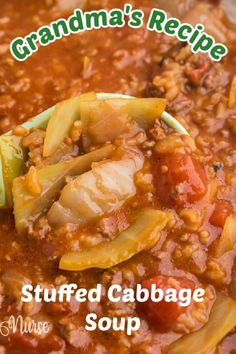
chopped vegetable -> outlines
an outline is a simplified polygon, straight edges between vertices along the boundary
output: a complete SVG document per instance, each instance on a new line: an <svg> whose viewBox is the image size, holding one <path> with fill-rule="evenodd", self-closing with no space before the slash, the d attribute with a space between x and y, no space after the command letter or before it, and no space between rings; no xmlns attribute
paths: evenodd
<svg viewBox="0 0 236 354"><path fill-rule="evenodd" d="M217 200L214 211L213 212L210 218L210 223L215 226L223 228L223 227L228 216L233 212L233 208L231 203L229 201L225 200Z"/></svg>
<svg viewBox="0 0 236 354"><path fill-rule="evenodd" d="M34 196L37 196L41 194L42 190L41 186L38 180L38 176L36 168L33 166L31 166L29 170L25 176L25 183L30 194Z"/></svg>
<svg viewBox="0 0 236 354"><path fill-rule="evenodd" d="M14 179L22 174L24 170L24 164L26 157L26 149L22 146L20 138L12 135L12 130L0 137L0 202L0 208L10 208L13 206L12 191L12 184ZM47 124L48 120L54 109L53 107L30 119L26 122L22 124L23 127L29 129L36 127L44 128Z"/></svg>
<svg viewBox="0 0 236 354"><path fill-rule="evenodd" d="M2 165L2 161L0 158L0 208L2 208L6 206L6 202L5 187L3 177L3 170Z"/></svg>
<svg viewBox="0 0 236 354"><path fill-rule="evenodd" d="M134 98L134 97L127 95L125 95L117 93L97 93L96 95L98 100L102 100L119 99L125 99L123 98L129 99Z"/></svg>
<svg viewBox="0 0 236 354"><path fill-rule="evenodd" d="M160 302L154 302L150 299L144 303L140 303L140 307L149 320L158 326L162 328L171 328L175 323L178 317L187 310L187 307L180 306L178 302L166 302L164 299ZM161 289L165 292L169 288L176 289L178 293L181 288L194 290L195 286L194 282L186 278L180 277L170 277L159 275L149 279L142 281L142 288L145 288L151 291L152 285L155 284L157 288Z"/></svg>
<svg viewBox="0 0 236 354"><path fill-rule="evenodd" d="M209 69L209 64L210 64L207 58L203 57L201 57L195 64L194 66L190 66L190 67L186 69L186 75L191 83L197 86L200 86L202 81L205 76L205 75Z"/></svg>
<svg viewBox="0 0 236 354"><path fill-rule="evenodd" d="M68 135L73 124L76 120L80 119L80 103L83 101L91 101L96 99L96 93L89 93L63 101L57 104L55 109L52 114L49 120L46 131L46 135L44 143L43 156L46 157L50 156L53 154Z"/></svg>
<svg viewBox="0 0 236 354"><path fill-rule="evenodd" d="M212 308L208 322L199 330L190 334L184 336L170 345L166 352L169 354L191 354L195 353L200 354L204 354L209 352L214 349L217 345L236 325L236 302L231 299L232 298L222 296L218 296Z"/></svg>
<svg viewBox="0 0 236 354"><path fill-rule="evenodd" d="M21 234L26 230L28 221L33 220L52 204L55 199L58 195L65 182L65 176L71 176L78 175L89 170L93 162L100 161L109 156L113 149L111 145L110 145L73 159L69 162L60 163L36 169L37 175L37 182L41 187L41 191L40 195L36 196L31 193L31 189L28 188L28 180L26 176L22 176L15 179L13 185L14 210L16 227L17 231Z"/></svg>
<svg viewBox="0 0 236 354"><path fill-rule="evenodd" d="M236 269L234 266L232 269L231 281L230 288L230 294L235 301L236 299Z"/></svg>
<svg viewBox="0 0 236 354"><path fill-rule="evenodd" d="M231 85L230 91L228 104L229 108L235 108L236 106L236 74L233 78Z"/></svg>
<svg viewBox="0 0 236 354"><path fill-rule="evenodd" d="M131 100L123 99L118 99L110 100L111 104L119 107L140 125L143 129L147 129L149 127L154 123L157 118L160 118L166 107L166 100L159 98L135 98Z"/></svg>
<svg viewBox="0 0 236 354"><path fill-rule="evenodd" d="M159 157L158 159L157 170L158 177L157 178L157 184L159 196L164 203L175 203L178 205L183 206L189 203L193 203L201 199L206 194L208 185L206 174L203 167L197 159L191 155L180 153L174 153ZM166 166L167 170L165 174L161 170L161 166Z"/></svg>
<svg viewBox="0 0 236 354"><path fill-rule="evenodd" d="M79 148L78 146L73 144L71 145L65 144L67 143L62 143L55 153L53 155L43 159L37 163L37 167L41 167L58 163L64 161L62 162L67 161L73 157L77 157L79 153Z"/></svg>
<svg viewBox="0 0 236 354"><path fill-rule="evenodd" d="M128 126L129 118L131 118L138 122L141 127L145 129L149 127L158 118L160 118L166 106L166 100L157 98L137 99L136 98L130 99L125 98L123 99L112 99L105 101L94 101L87 104L84 102L81 103L81 119L84 127L92 140L98 143L102 143L108 140L112 141L116 136L127 130Z"/></svg>
<svg viewBox="0 0 236 354"><path fill-rule="evenodd" d="M234 247L236 243L236 215L232 214L231 215L227 217L223 230L218 242L217 241L217 246L215 250L215 255L217 258L222 256L223 255L227 252L231 251Z"/></svg>
<svg viewBox="0 0 236 354"><path fill-rule="evenodd" d="M62 191L59 201L55 202L48 213L48 219L50 224L54 226L60 226L67 223L79 224L80 225L106 213L115 210L122 205L124 201L136 194L136 188L134 182L134 174L143 167L144 157L138 149L125 151L123 158L117 161L106 161L94 166L91 171L83 174L67 184Z"/></svg>
<svg viewBox="0 0 236 354"><path fill-rule="evenodd" d="M161 119L170 127L179 133L183 135L189 135L189 134L185 128L179 123L177 119L173 118L169 113L165 112L163 112L161 116Z"/></svg>
<svg viewBox="0 0 236 354"><path fill-rule="evenodd" d="M23 161L25 157L25 150L22 146L20 142L20 138L15 136L2 136L0 140L0 153L2 164L3 181L4 183L6 200L3 206L10 208L13 206L12 187L13 181L16 176L22 175L24 168Z"/></svg>
<svg viewBox="0 0 236 354"><path fill-rule="evenodd" d="M108 141L112 141L118 136L128 130L130 126L130 118L127 113L118 107L112 104L112 99L107 101L98 101L90 102L89 106L86 102L82 102L80 108L81 116L81 120L83 128L83 136L90 139L93 143L98 144L102 144Z"/></svg>
<svg viewBox="0 0 236 354"><path fill-rule="evenodd" d="M121 233L113 240L109 242L103 242L96 246L84 251L65 254L60 261L60 269L72 271L79 271L91 268L100 268L105 269L116 265L129 259L141 251L149 249L154 246L160 237L160 233L170 219L170 214L166 212L146 208L141 210L137 215L136 221L131 226Z"/></svg>
<svg viewBox="0 0 236 354"><path fill-rule="evenodd" d="M167 112L163 111L163 112L160 117L160 119L166 123L166 124L177 132L183 135L189 135L188 131L180 124L178 120L177 120ZM97 93L97 96L98 100L102 100L121 99L134 99L134 97L120 94L102 93Z"/></svg>

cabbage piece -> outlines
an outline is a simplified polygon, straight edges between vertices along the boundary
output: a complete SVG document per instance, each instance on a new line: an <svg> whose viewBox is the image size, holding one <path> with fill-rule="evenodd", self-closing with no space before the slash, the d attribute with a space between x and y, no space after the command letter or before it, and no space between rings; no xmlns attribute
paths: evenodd
<svg viewBox="0 0 236 354"><path fill-rule="evenodd" d="M83 127L83 137L89 138L92 143L97 144L102 144L108 141L113 141L117 137L129 129L130 125L130 118L127 113L123 112L119 107L115 107L108 101L96 101L88 105L84 103L81 104L81 119Z"/></svg>
<svg viewBox="0 0 236 354"><path fill-rule="evenodd" d="M93 247L90 249L79 252L69 253L62 256L59 267L64 270L75 271L79 271L91 268L98 268L105 269L116 265L129 259L141 251L149 249L157 243L160 237L160 232L166 225L170 219L170 215L169 213L147 208L140 210L135 221L131 226L121 233L113 240L109 242L103 242L98 245Z"/></svg>
<svg viewBox="0 0 236 354"><path fill-rule="evenodd" d="M77 157L79 154L79 148L78 146L73 144L71 145L65 144L67 143L62 143L55 153L52 155L48 157L43 159L39 162L37 162L36 167L42 167L59 163L60 162L65 162L69 160L74 157Z"/></svg>
<svg viewBox="0 0 236 354"><path fill-rule="evenodd" d="M188 131L180 124L178 120L175 119L175 118L165 111L164 110L160 117L161 120L166 123L166 124L177 132L183 135L189 135ZM97 99L100 100L122 99L134 99L134 97L126 95L119 94L105 93L97 93Z"/></svg>
<svg viewBox="0 0 236 354"><path fill-rule="evenodd" d="M126 113L140 125L144 129L148 128L155 122L158 117L159 120L166 107L166 100L161 98L135 98L130 100L124 99L116 99L108 101L113 105L119 107Z"/></svg>
<svg viewBox="0 0 236 354"><path fill-rule="evenodd" d="M142 126L151 123L152 119L157 117L164 108L165 104L165 100L161 99L136 99L129 96L119 94L107 93L102 93L94 94L92 93L87 95L86 100L92 100L96 98L100 101L109 100L113 100L121 102L127 103L127 107L131 107L128 113L131 115L135 114L137 120ZM75 98L65 101L54 106L35 116L22 124L23 127L28 129L37 128L46 128L50 119L52 126L52 117L56 115L55 111L57 106L62 107L67 101L76 102L81 100L80 96ZM186 130L180 124L177 120L165 112L163 112L160 117L163 121L181 134L188 134ZM66 121L66 126L69 131L73 123L68 124L68 115L60 119L60 124L57 125L56 122L51 130L54 136L52 142L53 147L58 147L58 127L61 127L63 132L65 129L62 122ZM139 104L144 107L143 101L148 102L148 100L158 100L159 104L156 112L153 111L151 117L149 112L145 117L142 110L139 113ZM0 158L0 208L7 207L3 174L4 172L2 160ZM15 169L15 174L11 177L18 177L23 171L26 158L26 154L22 154L22 159L19 158L20 154L18 156L18 168ZM45 163L55 163L56 156L50 155ZM13 148L14 150L20 148L24 150L19 141L15 140L16 144ZM0 139L12 136L12 131L10 131L3 135L2 135ZM6 176L6 181L7 185L11 185L11 181L8 181ZM7 203L11 206L11 198L7 197L10 202ZM64 137L64 133L60 136L63 141ZM134 102L130 104L131 98ZM14 141L10 139L12 145ZM70 113L74 117L72 113L73 109ZM58 119L54 118L58 123ZM56 131L52 131L54 127ZM104 132L105 132L107 128L106 126ZM50 130L48 127L48 133ZM127 100L127 102L123 101ZM76 108L77 104L75 104ZM63 113L62 109L61 113Z"/></svg>
<svg viewBox="0 0 236 354"><path fill-rule="evenodd" d="M24 164L27 156L26 149L22 146L21 142L21 138L16 136L12 135L12 131L10 131L0 137L0 208L10 208L13 206L12 193L12 185L14 178L15 178L23 174L24 168ZM29 129L36 127L42 128L46 127L49 118L55 107L49 109L30 119L26 122L22 124L23 127Z"/></svg>
<svg viewBox="0 0 236 354"><path fill-rule="evenodd" d="M2 161L0 158L0 208L6 207L6 202L5 187L3 177L3 170L2 165Z"/></svg>
<svg viewBox="0 0 236 354"><path fill-rule="evenodd" d="M236 269L234 266L232 269L231 281L230 288L230 294L235 301L236 299Z"/></svg>
<svg viewBox="0 0 236 354"><path fill-rule="evenodd" d="M5 191L5 201L4 206L10 209L13 205L12 186L14 178L22 174L24 169L24 164L21 162L25 160L26 150L22 147L20 138L15 136L2 136L0 139L0 153L2 164L2 169L3 179Z"/></svg>
<svg viewBox="0 0 236 354"><path fill-rule="evenodd" d="M152 125L157 118L160 118L166 106L166 99L152 98L140 99L134 98L129 99L125 98L123 99L111 99L104 101L92 101L87 104L86 102L82 102L80 106L81 118L85 132L94 143L103 143L107 141L112 141L122 133L128 130L130 118L135 120L139 124L141 128L146 129Z"/></svg>
<svg viewBox="0 0 236 354"><path fill-rule="evenodd" d="M236 215L232 214L227 217L227 218L225 222L223 230L221 235L218 241L217 246L215 251L215 255L217 258L222 256L227 252L231 251L236 243Z"/></svg>
<svg viewBox="0 0 236 354"><path fill-rule="evenodd" d="M212 308L209 318L208 322L200 329L190 334L184 336L170 345L167 350L167 354L191 354L195 353L200 354L204 354L209 352L214 349L217 345L236 325L236 302L229 297L225 297L219 295L216 300Z"/></svg>
<svg viewBox="0 0 236 354"><path fill-rule="evenodd" d="M41 193L37 196L32 195L27 185L27 180L26 176L17 177L13 183L13 188L14 210L16 228L18 233L22 234L26 231L28 222L36 218L45 210L50 206L58 195L65 182L65 176L73 176L81 174L89 170L92 163L100 161L108 157L113 150L113 146L109 145L97 150L93 151L87 154L75 158L68 162L60 163L36 169L38 183L41 187Z"/></svg>
<svg viewBox="0 0 236 354"><path fill-rule="evenodd" d="M44 144L43 155L45 157L51 156L57 149L67 136L68 135L73 124L76 120L80 119L80 103L83 101L91 101L96 99L96 93L89 93L83 95L66 100L61 102L57 104L48 122Z"/></svg>
<svg viewBox="0 0 236 354"><path fill-rule="evenodd" d="M141 152L137 149L127 150L122 159L117 161L109 160L93 166L91 170L81 175L67 184L62 191L59 200L53 204L48 214L48 219L50 224L58 227L67 223L71 223L80 225L90 221L99 216L117 209L129 198L135 195L136 189L134 182L134 174L143 167L144 158Z"/></svg>

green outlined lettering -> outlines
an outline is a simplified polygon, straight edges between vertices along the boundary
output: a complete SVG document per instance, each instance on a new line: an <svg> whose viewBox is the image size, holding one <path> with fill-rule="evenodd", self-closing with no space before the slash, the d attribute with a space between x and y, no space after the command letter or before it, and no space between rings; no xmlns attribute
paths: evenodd
<svg viewBox="0 0 236 354"><path fill-rule="evenodd" d="M61 18L53 22L47 26L40 27L36 32L32 32L24 37L18 37L13 40L10 45L10 50L12 55L16 60L23 61L39 49L39 46L46 46L65 36L91 30L103 28L120 28L126 25L134 29L142 27L144 23L144 12L141 10L133 9L131 4L125 4L123 10L118 8L114 8L108 11L104 9L84 12L80 9L75 9L73 14L66 19ZM173 17L168 18L167 13L157 8L153 8L147 22L147 29L153 32L163 33L169 36L175 36L178 40L189 44L193 53L207 53L213 61L219 61L228 53L228 49L224 44L216 43L215 39L206 33L202 24L197 24L194 28L191 24L183 23L178 19Z"/></svg>
<svg viewBox="0 0 236 354"><path fill-rule="evenodd" d="M11 53L15 59L16 59L19 61L23 61L27 59L31 54L29 49L25 43L25 41L23 38L19 37L17 38L16 38L11 42L10 49Z"/></svg>
<svg viewBox="0 0 236 354"><path fill-rule="evenodd" d="M50 27L46 26L42 27L41 28L38 32L39 37L40 35L40 39L39 41L41 45L45 46L49 44L55 40L55 38L53 34L52 35Z"/></svg>
<svg viewBox="0 0 236 354"><path fill-rule="evenodd" d="M74 11L74 15L70 16L68 20L68 22L69 28L71 33L77 33L84 30L83 18L83 14L81 9L79 9Z"/></svg>
<svg viewBox="0 0 236 354"><path fill-rule="evenodd" d="M140 28L143 24L144 13L142 11L138 10L134 10L134 12L133 10L130 16L130 19L128 23L129 26L133 28Z"/></svg>
<svg viewBox="0 0 236 354"><path fill-rule="evenodd" d="M114 9L110 11L110 15L109 26L113 28L116 27L123 27L125 24L124 15L122 11L123 10L118 9Z"/></svg>
<svg viewBox="0 0 236 354"><path fill-rule="evenodd" d="M192 32L192 26L188 24L184 23L178 30L177 35L178 39L182 41L186 41L188 39L188 35Z"/></svg>
<svg viewBox="0 0 236 354"><path fill-rule="evenodd" d="M51 24L51 25L55 38L60 39L64 36L66 36L70 34L68 29L66 20L64 19L59 19Z"/></svg>
<svg viewBox="0 0 236 354"><path fill-rule="evenodd" d="M165 31L168 35L172 36L175 35L175 31L179 26L180 25L180 21L174 18L171 18L166 22L165 27Z"/></svg>
<svg viewBox="0 0 236 354"><path fill-rule="evenodd" d="M87 29L92 28L96 29L101 28L107 28L108 26L107 11L105 10L101 10L97 11L85 12L85 20Z"/></svg>
<svg viewBox="0 0 236 354"><path fill-rule="evenodd" d="M153 31L162 32L163 30L163 25L167 17L167 13L161 10L153 9L151 13L147 27L149 30Z"/></svg>
<svg viewBox="0 0 236 354"><path fill-rule="evenodd" d="M37 33L34 32L30 33L27 37L26 35L25 39L27 42L32 52L33 52L37 51L38 47L37 49L37 45L36 43L38 39Z"/></svg>
<svg viewBox="0 0 236 354"><path fill-rule="evenodd" d="M227 47L225 45L221 44L217 44L211 49L210 54L211 59L213 59L215 61L220 61L222 57L226 55L228 51Z"/></svg>
<svg viewBox="0 0 236 354"><path fill-rule="evenodd" d="M192 49L194 53L198 53L199 51L203 52L207 52L212 46L214 42L214 39L212 37L207 35L203 33L199 40L195 43Z"/></svg>
<svg viewBox="0 0 236 354"><path fill-rule="evenodd" d="M176 36L179 40L183 42L187 42L191 47L192 52L195 53L201 52L204 53L208 53L211 59L215 61L219 61L228 53L228 49L225 45L220 43L216 43L213 37L204 32L204 24L198 24L194 27L190 24L186 23L182 23L176 18L168 18L166 12L158 9L153 9L149 18L147 27L150 31L154 31L160 33L164 33L169 36Z"/></svg>
<svg viewBox="0 0 236 354"><path fill-rule="evenodd" d="M191 44L193 44L196 39L197 41L197 38L202 31L204 30L204 26L200 24L199 24L195 27L195 31L194 29L191 25L192 30L192 34L189 39L188 43Z"/></svg>

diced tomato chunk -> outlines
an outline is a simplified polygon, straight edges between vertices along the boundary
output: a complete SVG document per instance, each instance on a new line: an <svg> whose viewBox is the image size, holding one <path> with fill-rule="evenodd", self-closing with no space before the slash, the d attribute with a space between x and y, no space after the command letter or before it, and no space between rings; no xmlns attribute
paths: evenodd
<svg viewBox="0 0 236 354"><path fill-rule="evenodd" d="M194 157L188 154L178 153L174 153L160 158L158 162L158 171L157 182L158 195L163 202L169 204L174 203L180 206L182 206L188 203L193 203L200 200L207 192L207 178L204 169L198 160ZM166 166L166 171L162 171L163 166Z"/></svg>
<svg viewBox="0 0 236 354"><path fill-rule="evenodd" d="M207 71L209 67L209 63L207 62L203 62L203 61L199 63L198 67L191 67L186 70L186 74L187 76L193 84L198 85L200 85L203 78Z"/></svg>
<svg viewBox="0 0 236 354"><path fill-rule="evenodd" d="M187 307L180 306L179 302L166 302L164 299L160 302L154 302L150 299L144 303L140 303L140 307L142 311L147 317L150 321L159 326L166 329L171 328L174 324L179 316L186 311ZM194 290L195 286L194 282L186 278L180 277L168 277L159 275L147 280L142 282L142 287L148 289L150 292L153 284L158 288L162 289L164 293L168 289L176 289L178 294L179 290L183 288L188 289Z"/></svg>
<svg viewBox="0 0 236 354"><path fill-rule="evenodd" d="M233 212L233 208L230 202L226 200L218 200L215 205L215 208L210 218L210 223L215 226L223 228L223 227L228 216Z"/></svg>

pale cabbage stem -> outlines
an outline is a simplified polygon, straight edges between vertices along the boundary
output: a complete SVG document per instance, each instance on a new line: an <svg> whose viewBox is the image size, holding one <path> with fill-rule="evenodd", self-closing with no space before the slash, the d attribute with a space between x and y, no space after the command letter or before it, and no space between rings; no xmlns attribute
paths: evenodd
<svg viewBox="0 0 236 354"><path fill-rule="evenodd" d="M189 135L188 131L181 125L177 119L176 119L171 115L165 111L164 111L161 116L161 120L166 123L169 127L173 128L174 130L183 135ZM129 99L134 98L134 97L126 95L109 93L97 93L97 98L102 100L116 98L125 98Z"/></svg>
<svg viewBox="0 0 236 354"><path fill-rule="evenodd" d="M22 126L28 129L34 127L36 122L42 127L46 127L49 118L55 107L56 106L53 106L32 119L29 120L22 124ZM161 120L167 124L170 127L179 133L183 135L189 135L188 131L179 123L180 122L167 112L164 111L161 116ZM131 99L135 97L116 93L97 93L97 98L101 100L120 98L124 98ZM10 131L4 134L5 135L11 135L12 131Z"/></svg>
<svg viewBox="0 0 236 354"><path fill-rule="evenodd" d="M168 126L172 128L178 132L183 135L189 135L188 131L172 116L168 113L164 111L161 116L161 118Z"/></svg>

